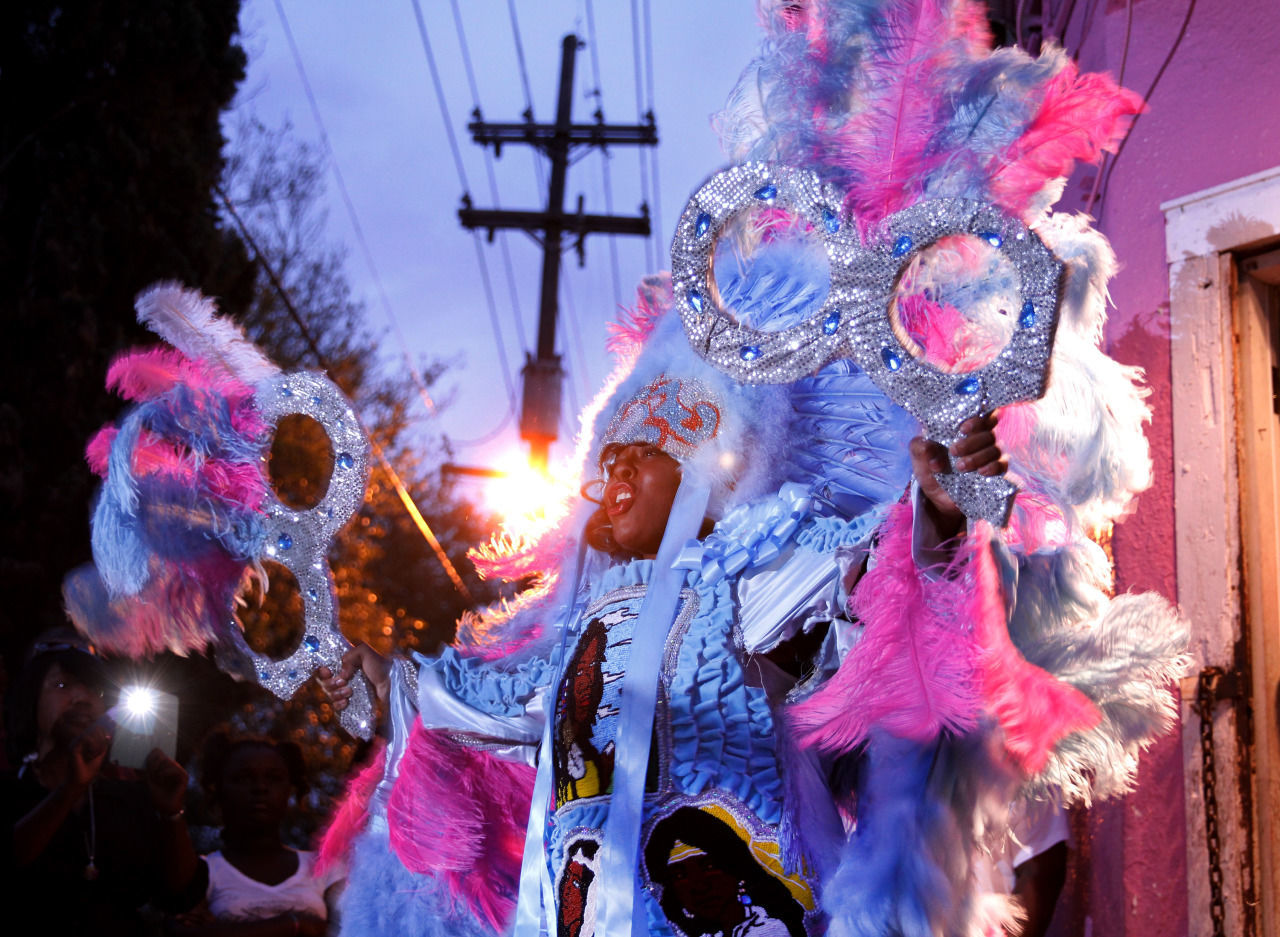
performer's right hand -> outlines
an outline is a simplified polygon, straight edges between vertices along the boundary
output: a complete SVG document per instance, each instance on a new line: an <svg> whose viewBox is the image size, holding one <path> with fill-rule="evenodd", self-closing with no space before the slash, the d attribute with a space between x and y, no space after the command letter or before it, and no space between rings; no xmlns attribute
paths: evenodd
<svg viewBox="0 0 1280 937"><path fill-rule="evenodd" d="M342 657L339 673L335 676L330 669L322 666L315 671L321 686L329 696L336 712L345 709L352 694L350 680L357 670L362 671L369 680L379 701L385 706L389 699L391 660L377 652L367 644L361 643L350 648Z"/></svg>

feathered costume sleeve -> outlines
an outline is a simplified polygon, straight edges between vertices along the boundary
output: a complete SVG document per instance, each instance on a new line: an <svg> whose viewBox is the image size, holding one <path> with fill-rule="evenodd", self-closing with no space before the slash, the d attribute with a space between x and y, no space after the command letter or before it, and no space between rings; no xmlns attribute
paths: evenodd
<svg viewBox="0 0 1280 937"><path fill-rule="evenodd" d="M1059 48L1032 59L1014 48L990 51L982 9L967 0L829 0L810 3L761 3L767 39L716 123L734 159L774 160L811 169L847 193L846 207L870 239L886 216L926 198L969 198L996 205L1028 224L1066 265L1049 381L1042 399L1005 408L997 433L1018 489L1007 530L974 524L951 570L923 572L912 559L910 519L900 506L882 529L871 566L850 599L863 634L831 681L792 712L805 741L834 755L863 753L859 820L824 899L836 934L988 934L1015 912L1001 898L972 893L970 857L1003 834L1010 801L1027 796L1070 805L1131 788L1139 749L1171 724L1176 713L1169 685L1184 666L1185 629L1176 610L1156 594L1113 596L1110 564L1097 544L1152 479L1142 427L1149 417L1139 371L1116 363L1100 348L1113 255L1084 216L1053 215L1050 209L1076 160L1094 160L1116 145L1141 100L1101 75L1082 75ZM918 308L898 308L927 352L957 361L956 310L981 304L946 281L933 284ZM808 378L796 387L797 407L814 414L801 428L824 430L797 440L798 464L813 472L838 468L840 424L830 413L859 411L811 392ZM846 427L849 451L865 451L865 442ZM992 282L975 271L969 282Z"/></svg>

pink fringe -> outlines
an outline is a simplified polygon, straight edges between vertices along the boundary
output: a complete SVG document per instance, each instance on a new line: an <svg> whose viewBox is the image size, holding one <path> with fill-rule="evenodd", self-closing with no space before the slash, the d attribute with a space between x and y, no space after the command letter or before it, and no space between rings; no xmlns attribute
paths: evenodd
<svg viewBox="0 0 1280 937"><path fill-rule="evenodd" d="M669 273L648 277L637 287L637 303L632 309L621 308L618 321L606 324L606 349L621 360L630 360L636 356L666 311L670 309L675 299Z"/></svg>
<svg viewBox="0 0 1280 937"><path fill-rule="evenodd" d="M514 910L524 846L524 834L535 771L526 765L510 763L455 742L442 730L426 730L419 724L414 727L387 806L391 845L407 869L420 874L429 874L446 883L455 900L464 900L476 916L488 922L493 929L502 931Z"/></svg>
<svg viewBox="0 0 1280 937"><path fill-rule="evenodd" d="M1144 103L1137 93L1118 87L1109 75L1093 73L1080 76L1075 63L1068 61L1061 71L1048 82L1040 110L1026 131L1000 158L989 189L993 200L1012 214L1021 215L1048 181L1069 175L1077 159L1094 162L1101 158L1103 151L1114 151L1129 126L1130 118L1144 110Z"/></svg>
<svg viewBox="0 0 1280 937"><path fill-rule="evenodd" d="M118 429L112 423L102 427L90 440L86 447L85 457L91 472L105 479L108 474L108 465L111 446L118 433Z"/></svg>
<svg viewBox="0 0 1280 937"><path fill-rule="evenodd" d="M355 838L364 830L367 821L369 802L385 770L386 752L385 743L378 739L366 764L348 784L346 793L332 818L319 843L318 853L314 868L314 875L321 876L333 866L345 863Z"/></svg>
<svg viewBox="0 0 1280 937"><path fill-rule="evenodd" d="M945 730L965 732L977 724L979 687L978 648L964 627L965 587L961 580L945 577L930 582L916 567L911 551L912 507L902 503L894 509L884 527L874 567L861 579L851 599L851 612L866 626L863 634L832 679L812 697L792 710L803 744L829 752L849 752L864 741L873 727L906 739L926 742Z"/></svg>
<svg viewBox="0 0 1280 937"><path fill-rule="evenodd" d="M1101 713L1084 694L1027 661L1010 640L1000 578L991 549L992 529L986 522L979 522L970 540L976 545L969 558L974 587L972 604L968 620L973 621L982 650L982 691L985 708L994 715L1004 732L1005 747L1018 765L1029 775L1034 775L1043 769L1055 745L1068 734L1097 726Z"/></svg>

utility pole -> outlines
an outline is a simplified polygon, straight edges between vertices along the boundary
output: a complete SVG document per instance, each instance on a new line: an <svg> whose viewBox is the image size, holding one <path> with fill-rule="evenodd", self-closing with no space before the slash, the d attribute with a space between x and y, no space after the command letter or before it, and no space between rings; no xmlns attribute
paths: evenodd
<svg viewBox="0 0 1280 937"><path fill-rule="evenodd" d="M584 259L584 239L590 233L650 235L648 205L642 205L640 217L585 214L581 195L575 214L565 214L564 200L570 156L575 147L620 144L653 146L659 142L652 112L644 125L606 125L600 112L595 123L574 125L571 115L575 60L579 39L571 34L563 38L558 103L554 125L534 123L531 119L512 123L491 123L478 119L467 125L476 143L492 146L499 157L503 144L526 144L540 148L551 164L547 203L544 211L521 211L473 208L469 195L464 195L458 219L466 229L487 229L491 241L497 229L516 229L534 233L544 247L536 356L527 354L523 374L523 395L520 428L522 438L530 443L530 462L537 468L546 469L550 444L558 437L563 370L555 346L560 265L564 235L576 236L574 243L581 264Z"/></svg>

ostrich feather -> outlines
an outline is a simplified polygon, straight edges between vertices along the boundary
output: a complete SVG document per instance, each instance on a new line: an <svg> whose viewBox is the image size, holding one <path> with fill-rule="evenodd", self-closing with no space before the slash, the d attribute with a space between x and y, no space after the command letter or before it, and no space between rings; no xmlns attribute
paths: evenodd
<svg viewBox="0 0 1280 937"><path fill-rule="evenodd" d="M529 766L508 762L451 740L444 731L426 730L418 723L412 731L387 807L391 846L409 871L433 875L446 884L453 896L466 902L476 916L495 930L502 930L513 912L524 848L524 833L535 774Z"/></svg>
<svg viewBox="0 0 1280 937"><path fill-rule="evenodd" d="M145 325L188 358L205 362L210 367L215 367L246 385L253 386L279 373L279 369L250 341L232 320L217 317L217 304L197 291L186 289L176 282L158 283L140 293L135 301L139 322Z"/></svg>
<svg viewBox="0 0 1280 937"><path fill-rule="evenodd" d="M343 937L388 937L395 934L411 934L417 937L498 937L499 933L474 917L466 906L453 898L446 885L406 869L390 846L386 833L366 832L357 838L352 851L346 883L339 900L339 914Z"/></svg>
<svg viewBox="0 0 1280 937"><path fill-rule="evenodd" d="M376 739L371 753L366 763L348 783L344 797L330 820L319 844L314 874L323 875L326 870L347 861L356 839L363 830L367 821L370 801L385 769L387 756L385 742L381 739Z"/></svg>
<svg viewBox="0 0 1280 937"><path fill-rule="evenodd" d="M851 753L875 728L915 742L930 742L943 731L964 732L977 726L979 685L978 650L960 616L965 604L965 585L954 577L929 578L916 568L911 549L912 509L907 503L895 507L883 528L874 566L863 576L850 599L850 611L864 626L863 634L834 675L820 690L792 710L804 744L826 752Z"/></svg>
<svg viewBox="0 0 1280 937"><path fill-rule="evenodd" d="M981 648L983 707L994 716L1004 733L1004 744L1019 766L1030 776L1042 771L1055 745L1070 733L1095 728L1102 716L1086 695L1026 660L1009 637L1003 589L990 544L993 533L988 522L979 522L970 538L975 547L968 558L973 606L967 619L974 622Z"/></svg>
<svg viewBox="0 0 1280 937"><path fill-rule="evenodd" d="M606 350L620 359L631 359L638 353L664 313L671 308L674 301L671 281L669 273L646 277L637 288L636 305L629 309L622 309L618 321L606 323Z"/></svg>
<svg viewBox="0 0 1280 937"><path fill-rule="evenodd" d="M952 25L942 0L913 0L886 5L870 29L871 39L858 79L858 92L865 105L832 137L838 160L850 175L846 201L864 235L889 215L916 202L923 191L927 174L942 165L945 158L930 145L943 131L949 116L945 111L946 67L956 64L960 50L952 46Z"/></svg>
<svg viewBox="0 0 1280 937"><path fill-rule="evenodd" d="M997 204L1016 216L1025 212L1033 197L1050 180L1068 175L1077 160L1097 161L1105 150L1113 151L1127 128L1130 118L1142 111L1144 103L1136 93L1120 87L1107 75L1092 73L1080 75L1074 63L1068 61L1047 85L1040 109L1027 131L1002 154L992 176L990 195Z"/></svg>

